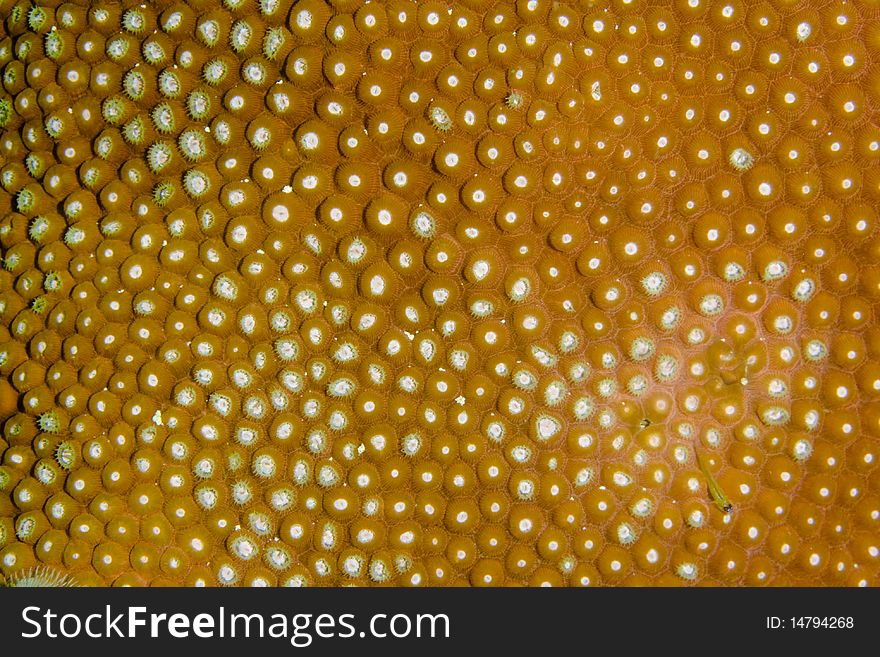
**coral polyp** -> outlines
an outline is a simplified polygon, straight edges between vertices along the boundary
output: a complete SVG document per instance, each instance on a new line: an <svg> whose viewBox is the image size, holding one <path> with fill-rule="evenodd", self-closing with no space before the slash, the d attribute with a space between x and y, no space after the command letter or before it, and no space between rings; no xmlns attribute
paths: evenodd
<svg viewBox="0 0 880 657"><path fill-rule="evenodd" d="M18 571L13 575L7 577L3 585L12 588L66 588L79 586L75 578L69 575L64 574L49 566L41 565L22 571Z"/></svg>

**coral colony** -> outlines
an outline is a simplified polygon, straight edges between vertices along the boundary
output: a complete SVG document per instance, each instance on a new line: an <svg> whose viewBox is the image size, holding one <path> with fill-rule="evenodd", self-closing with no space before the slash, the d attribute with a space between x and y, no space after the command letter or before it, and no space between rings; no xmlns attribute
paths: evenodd
<svg viewBox="0 0 880 657"><path fill-rule="evenodd" d="M877 584L880 570L880 232L880 8L876 1L718 0L198 0L116 1L0 0L0 427L0 573L9 585L648 585Z"/></svg>

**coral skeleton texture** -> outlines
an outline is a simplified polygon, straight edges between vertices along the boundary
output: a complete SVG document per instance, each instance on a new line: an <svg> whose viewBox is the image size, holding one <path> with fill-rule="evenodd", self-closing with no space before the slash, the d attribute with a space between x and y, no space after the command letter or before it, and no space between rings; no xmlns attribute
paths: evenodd
<svg viewBox="0 0 880 657"><path fill-rule="evenodd" d="M877 585L880 568L880 230L880 3L876 0L290 0L0 1L0 579L13 586L672 585Z"/></svg>

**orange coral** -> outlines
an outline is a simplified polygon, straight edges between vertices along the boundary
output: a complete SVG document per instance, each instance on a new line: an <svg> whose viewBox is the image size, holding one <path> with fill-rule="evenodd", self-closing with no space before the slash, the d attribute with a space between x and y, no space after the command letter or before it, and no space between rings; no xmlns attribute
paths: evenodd
<svg viewBox="0 0 880 657"><path fill-rule="evenodd" d="M0 215L0 420L0 571L12 584L149 585L363 585L876 584L880 565L879 405L878 250L878 11L872 2L793 3L618 0L552 2L273 0L69 2L0 0Z"/></svg>

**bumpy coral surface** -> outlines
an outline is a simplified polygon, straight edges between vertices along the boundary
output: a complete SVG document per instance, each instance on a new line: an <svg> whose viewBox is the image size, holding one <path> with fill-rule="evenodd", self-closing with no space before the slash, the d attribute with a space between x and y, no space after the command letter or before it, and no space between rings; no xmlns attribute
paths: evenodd
<svg viewBox="0 0 880 657"><path fill-rule="evenodd" d="M877 584L880 555L880 331L876 316L880 290L880 9L875 1L638 0L552 1L270 0L73 2L0 0L0 237L3 269L0 273L0 570L11 584L146 585L360 585Z"/></svg>

